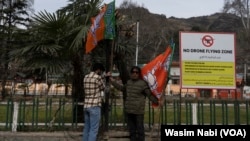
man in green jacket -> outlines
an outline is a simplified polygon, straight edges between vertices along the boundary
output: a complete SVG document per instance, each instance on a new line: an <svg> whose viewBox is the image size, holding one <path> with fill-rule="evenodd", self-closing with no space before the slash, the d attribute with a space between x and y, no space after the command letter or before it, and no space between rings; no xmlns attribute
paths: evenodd
<svg viewBox="0 0 250 141"><path fill-rule="evenodd" d="M125 105L125 110L127 117L127 122L129 130L130 136L130 141L145 141L144 124L144 116L146 97L148 97L153 103L158 105L158 99L154 96L152 95L149 87L146 81L142 80L141 77L141 71L140 67L136 66L133 66L130 71L130 78L127 82L127 84L123 85L116 83L114 79L112 78L110 73L107 73L108 76L110 76L110 81L113 86L119 90L124 91L126 91Z"/></svg>

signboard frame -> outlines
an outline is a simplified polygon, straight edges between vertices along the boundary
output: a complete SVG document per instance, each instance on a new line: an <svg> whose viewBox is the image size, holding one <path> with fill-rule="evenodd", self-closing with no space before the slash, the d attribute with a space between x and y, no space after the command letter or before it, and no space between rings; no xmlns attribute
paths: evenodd
<svg viewBox="0 0 250 141"><path fill-rule="evenodd" d="M235 45L236 47L235 33L208 32L188 32L180 31L179 37L180 39L180 82L181 88L187 88L210 89L236 89L236 84L235 53Z"/></svg>

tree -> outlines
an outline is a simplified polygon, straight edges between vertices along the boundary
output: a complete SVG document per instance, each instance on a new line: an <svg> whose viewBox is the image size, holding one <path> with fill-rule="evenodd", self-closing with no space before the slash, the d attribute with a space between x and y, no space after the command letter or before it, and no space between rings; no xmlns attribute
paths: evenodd
<svg viewBox="0 0 250 141"><path fill-rule="evenodd" d="M7 93L5 86L9 75L12 68L11 67L9 52L13 49L20 46L24 45L23 39L27 37L24 33L24 28L27 28L29 24L30 20L29 18L31 14L32 10L31 8L33 4L33 0L21 0L23 1L17 0L19 1L13 0L2 0L0 4L1 11L0 12L0 41L1 47L0 54L2 75L1 76L2 84L1 82L2 90L2 96L4 99Z"/></svg>
<svg viewBox="0 0 250 141"><path fill-rule="evenodd" d="M226 12L232 13L242 18L241 19L241 20L247 35L249 36L250 26L250 21L249 23L250 17L250 10L249 8L250 4L249 0L225 0L225 2L224 6L223 11Z"/></svg>
<svg viewBox="0 0 250 141"><path fill-rule="evenodd" d="M49 13L46 11L41 11L33 17L33 22L31 28L28 29L30 34L30 45L12 51L12 55L26 61L22 65L29 69L35 69L40 68L40 70L46 70L46 74L55 74L59 73L61 74L68 73L72 74L73 79L72 84L72 98L79 100L79 98L83 97L82 81L84 72L83 73L84 49L84 41L87 34L88 29L90 22L90 18L94 12L96 13L98 5L100 4L100 0L95 0L88 2L84 2L80 0L71 0L72 3L54 13Z"/></svg>
<svg viewBox="0 0 250 141"><path fill-rule="evenodd" d="M82 120L83 112L83 105L77 105L77 102L82 101L84 96L83 87L84 66L85 60L84 52L85 40L90 23L91 17L98 13L98 7L100 4L99 0L86 1L78 0L70 0L71 3L54 13L49 13L46 11L41 11L37 14L32 17L33 21L31 26L28 30L29 36L29 44L27 45L12 51L11 54L14 58L19 58L17 59L23 60L22 66L30 70L37 70L46 71L46 73L51 75L58 74L65 76L65 81L64 85L68 85L68 76L71 76L72 92L72 100L75 104L73 112L78 114L73 118L75 122ZM47 85L50 85L49 81L47 81ZM74 117L76 114L73 114Z"/></svg>
<svg viewBox="0 0 250 141"><path fill-rule="evenodd" d="M238 59L242 65L243 66L245 66L245 64L250 64L250 58L248 54L245 54L250 50L249 46L250 42L250 5L250 1L248 0L225 0L225 4L223 10L225 12L231 13L236 15L240 17L243 26L243 30L238 34L237 39L239 43L240 50L237 52L239 52Z"/></svg>
<svg viewBox="0 0 250 141"><path fill-rule="evenodd" d="M244 41L248 44L243 44L242 47L246 49L250 47L249 46L250 40L249 41L250 33L250 10L249 5L250 7L250 1L248 0L225 0L225 3L223 8L223 12L227 13L231 13L235 15L240 17L243 26L243 30L242 30L241 34L238 35L238 39Z"/></svg>

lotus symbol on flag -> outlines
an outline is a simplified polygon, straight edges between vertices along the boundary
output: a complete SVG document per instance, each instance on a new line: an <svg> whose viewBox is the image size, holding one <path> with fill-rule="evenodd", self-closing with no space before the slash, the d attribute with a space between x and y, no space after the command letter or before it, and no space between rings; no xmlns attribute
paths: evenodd
<svg viewBox="0 0 250 141"><path fill-rule="evenodd" d="M155 72L156 68L155 67L145 75L143 77L145 78L143 79L147 81L149 86L152 91L156 91L158 85L156 79Z"/></svg>

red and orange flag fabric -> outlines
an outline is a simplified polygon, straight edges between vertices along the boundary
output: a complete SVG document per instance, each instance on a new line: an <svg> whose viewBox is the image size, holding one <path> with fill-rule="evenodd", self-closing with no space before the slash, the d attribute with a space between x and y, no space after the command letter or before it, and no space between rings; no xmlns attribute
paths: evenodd
<svg viewBox="0 0 250 141"><path fill-rule="evenodd" d="M169 45L165 51L165 52L159 55L146 65L141 69L143 79L147 82L151 90L152 94L158 98L159 100L161 97L163 93L164 95L164 90L167 82L168 76L169 73L168 73L171 63L172 49Z"/></svg>
<svg viewBox="0 0 250 141"><path fill-rule="evenodd" d="M105 39L114 39L115 35L115 1L112 2L104 5L101 10L99 14L95 17L90 20L92 20L92 24L89 31L88 32L86 44L86 53L88 53L92 51L96 46L98 43L98 41Z"/></svg>

